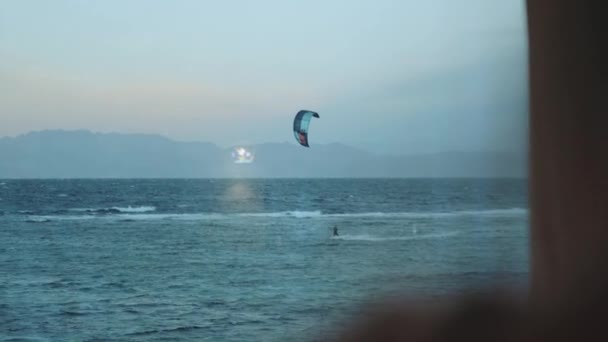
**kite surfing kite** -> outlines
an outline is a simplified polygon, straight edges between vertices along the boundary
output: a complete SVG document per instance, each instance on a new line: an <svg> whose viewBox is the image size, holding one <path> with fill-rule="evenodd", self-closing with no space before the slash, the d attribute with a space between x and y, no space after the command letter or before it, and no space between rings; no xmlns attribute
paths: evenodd
<svg viewBox="0 0 608 342"><path fill-rule="evenodd" d="M309 147L308 140L308 133L310 122L313 117L320 118L319 114L315 112L307 110L301 110L295 115L293 126L294 136L297 141L301 145L305 147Z"/></svg>

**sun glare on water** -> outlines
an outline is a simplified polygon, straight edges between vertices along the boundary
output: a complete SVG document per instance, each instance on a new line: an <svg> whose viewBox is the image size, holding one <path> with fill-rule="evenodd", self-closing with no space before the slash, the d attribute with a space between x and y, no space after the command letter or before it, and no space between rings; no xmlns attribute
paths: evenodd
<svg viewBox="0 0 608 342"><path fill-rule="evenodd" d="M254 153L251 151L249 151L243 147L236 147L232 152L232 154L233 162L239 164L245 164L252 163L254 160Z"/></svg>

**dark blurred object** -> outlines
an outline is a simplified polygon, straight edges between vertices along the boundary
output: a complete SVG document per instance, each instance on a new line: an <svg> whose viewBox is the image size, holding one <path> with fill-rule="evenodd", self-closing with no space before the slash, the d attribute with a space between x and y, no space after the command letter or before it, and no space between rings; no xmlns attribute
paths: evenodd
<svg viewBox="0 0 608 342"><path fill-rule="evenodd" d="M567 1L529 0L527 4L529 31L530 127L531 279L529 294L512 297L497 293L457 298L432 304L409 301L382 307L363 317L338 339L342 341L554 341L595 340L608 341L608 330L604 327L608 322L608 202L608 135L607 122L608 70L607 38L606 1Z"/></svg>

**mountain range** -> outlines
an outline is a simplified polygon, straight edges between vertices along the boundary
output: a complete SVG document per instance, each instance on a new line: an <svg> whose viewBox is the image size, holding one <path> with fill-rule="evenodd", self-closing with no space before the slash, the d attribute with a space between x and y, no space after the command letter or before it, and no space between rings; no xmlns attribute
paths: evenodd
<svg viewBox="0 0 608 342"><path fill-rule="evenodd" d="M46 130L28 133L20 136L0 138L0 178L221 178L250 177L261 178L292 177L296 178L347 177L527 177L526 155L506 152L460 152L456 151L414 155L386 155L376 154L338 143L314 145L310 148L304 148L294 143L266 143L244 147L255 153L255 161L249 164L235 164L231 154L234 148L223 148L211 143L175 141L159 135L136 134L98 133L87 131Z"/></svg>

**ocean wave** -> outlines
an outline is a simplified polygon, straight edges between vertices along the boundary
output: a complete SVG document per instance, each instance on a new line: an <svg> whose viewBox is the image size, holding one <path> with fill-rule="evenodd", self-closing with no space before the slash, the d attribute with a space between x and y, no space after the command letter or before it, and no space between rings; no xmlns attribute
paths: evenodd
<svg viewBox="0 0 608 342"><path fill-rule="evenodd" d="M51 222L51 220L50 218L42 217L32 217L25 220L26 223L44 223Z"/></svg>
<svg viewBox="0 0 608 342"><path fill-rule="evenodd" d="M469 210L445 212L378 212L356 213L339 213L323 215L330 217L351 217L355 218L376 217L414 218L432 218L453 217L470 216L493 217L499 217L524 216L528 213L527 209L519 208L510 208L508 209L498 209L476 210Z"/></svg>
<svg viewBox="0 0 608 342"><path fill-rule="evenodd" d="M243 218L265 218L288 219L334 219L338 218L383 219L425 219L464 217L523 217L527 215L527 210L522 208L482 210L474 211L434 212L379 212L357 213L323 213L319 211L290 211L259 213L149 213L155 207L137 207L125 212L118 210L126 208L107 209L90 211L92 209L83 209L73 210L87 213L83 215L31 215L25 220L35 222L45 222L57 220L81 220L100 219L115 220L127 222L134 221L173 220L182 221L198 221Z"/></svg>
<svg viewBox="0 0 608 342"><path fill-rule="evenodd" d="M68 221L91 220L100 220L124 222L149 221L162 220L195 221L201 221L215 219L226 218L229 216L218 214L128 214L106 215L92 215L89 214L85 215L47 215L29 216L23 221L30 223L37 223L57 221Z"/></svg>
<svg viewBox="0 0 608 342"><path fill-rule="evenodd" d="M145 206L133 207L130 206L126 207L114 207L111 209L115 209L122 213L140 213L151 212L156 211L156 207L152 206Z"/></svg>
<svg viewBox="0 0 608 342"><path fill-rule="evenodd" d="M467 211L438 212L374 212L352 213L324 213L321 211L289 211L265 213L243 213L235 215L247 217L282 217L305 218L318 218L322 217L335 218L372 218L376 217L393 218L435 218L448 217L471 216L497 217L524 216L528 213L527 209L521 208L510 208L508 209L469 210Z"/></svg>
<svg viewBox="0 0 608 342"><path fill-rule="evenodd" d="M521 208L510 208L508 209L497 209L475 210L444 212L374 212L352 213L324 213L321 211L290 211L259 213L241 213L233 215L244 217L250 217L301 218L321 218L325 217L330 218L373 218L377 217L382 218L434 218L451 217L468 216L499 217L524 216L528 213L527 209ZM228 216L229 214L224 214Z"/></svg>
<svg viewBox="0 0 608 342"><path fill-rule="evenodd" d="M68 221L89 220L96 219L96 216L88 215L33 215L27 217L24 221L27 223L46 223L56 221Z"/></svg>
<svg viewBox="0 0 608 342"><path fill-rule="evenodd" d="M152 206L139 206L135 207L130 206L126 207L120 207L98 208L73 208L69 211L78 212L82 212L100 214L109 214L132 213L144 213L156 211L156 207Z"/></svg>
<svg viewBox="0 0 608 342"><path fill-rule="evenodd" d="M457 234L453 231L452 233L432 234L425 234L406 236L375 236L366 234L356 235L345 235L335 236L331 238L335 240L360 241L378 242L389 241L402 241L409 240L432 239L438 239L451 237Z"/></svg>
<svg viewBox="0 0 608 342"><path fill-rule="evenodd" d="M244 217L283 217L304 218L312 218L316 217L329 216L324 214L320 211L284 211L282 212L258 213L241 213L236 215Z"/></svg>
<svg viewBox="0 0 608 342"><path fill-rule="evenodd" d="M207 327L192 325L190 326L181 326L169 328L161 329L156 329L140 331L126 334L126 336L143 336L160 334L167 333L183 332L187 332L200 329L204 329Z"/></svg>
<svg viewBox="0 0 608 342"><path fill-rule="evenodd" d="M89 312L80 311L72 310L64 310L60 312L60 315L65 316L83 316L88 315L91 313Z"/></svg>
<svg viewBox="0 0 608 342"><path fill-rule="evenodd" d="M194 213L174 214L170 213L164 214L158 213L160 214L130 214L116 215L115 217L122 221L127 221L125 222L134 221L159 220L193 221L213 220L229 218L231 216L225 214L205 213Z"/></svg>

